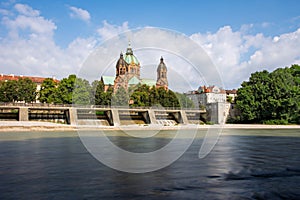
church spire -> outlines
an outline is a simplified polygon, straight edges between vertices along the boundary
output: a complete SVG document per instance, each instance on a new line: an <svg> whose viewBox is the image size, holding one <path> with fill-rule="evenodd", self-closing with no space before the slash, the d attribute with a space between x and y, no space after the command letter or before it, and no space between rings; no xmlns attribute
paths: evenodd
<svg viewBox="0 0 300 200"><path fill-rule="evenodd" d="M126 55L133 55L133 53L131 45L130 40L128 42L128 46L126 51Z"/></svg>
<svg viewBox="0 0 300 200"><path fill-rule="evenodd" d="M161 55L159 66L158 64L157 71L157 78L156 87L163 87L164 89L168 90L168 86L167 73L167 68L163 60L163 58Z"/></svg>

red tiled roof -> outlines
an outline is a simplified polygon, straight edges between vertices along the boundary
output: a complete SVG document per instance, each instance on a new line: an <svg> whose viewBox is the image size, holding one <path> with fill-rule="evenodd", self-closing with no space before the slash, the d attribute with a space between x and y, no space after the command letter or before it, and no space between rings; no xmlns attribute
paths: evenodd
<svg viewBox="0 0 300 200"><path fill-rule="evenodd" d="M231 89L233 90L226 90L226 93L229 94L237 94L237 90L235 89Z"/></svg>
<svg viewBox="0 0 300 200"><path fill-rule="evenodd" d="M208 86L208 87L204 85L205 86L200 86L200 87L204 94L205 93L212 93L215 86ZM224 89L220 88L218 89L220 89L220 93L225 94L226 92Z"/></svg>
<svg viewBox="0 0 300 200"><path fill-rule="evenodd" d="M24 78L28 78L34 82L34 83L41 84L46 78L41 77L25 76L8 75L0 74L0 81L16 80L18 80ZM54 78L52 79L56 82L58 82L60 81Z"/></svg>

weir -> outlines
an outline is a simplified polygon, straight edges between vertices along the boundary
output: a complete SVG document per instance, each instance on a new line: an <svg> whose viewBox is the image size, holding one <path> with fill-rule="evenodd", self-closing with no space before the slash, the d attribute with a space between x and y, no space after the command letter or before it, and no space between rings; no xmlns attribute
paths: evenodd
<svg viewBox="0 0 300 200"><path fill-rule="evenodd" d="M198 124L206 121L206 110L183 110L175 108L161 108L163 109L152 108L107 107L87 106L78 107L62 105L63 106L57 105L32 104L30 105L0 105L0 120L36 121L47 121L59 123L63 123L73 125L84 125L107 126L115 126L132 125L136 124L141 125L145 125L158 124L166 126L170 126L180 124Z"/></svg>

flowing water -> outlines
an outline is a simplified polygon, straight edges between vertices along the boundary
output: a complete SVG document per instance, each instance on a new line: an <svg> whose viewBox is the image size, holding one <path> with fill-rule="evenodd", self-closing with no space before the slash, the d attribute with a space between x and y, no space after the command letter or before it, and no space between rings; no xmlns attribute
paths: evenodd
<svg viewBox="0 0 300 200"><path fill-rule="evenodd" d="M300 143L299 130L289 130L225 130L228 135L220 137L218 142L211 153L203 159L198 159L198 154L203 138L197 138L183 156L171 165L155 172L136 174L121 172L111 169L97 161L84 147L76 132L51 132L39 133L35 132L13 133L0 133L0 199L300 199ZM157 138L137 139L130 137L111 136L110 140L124 149L137 152L148 151L162 147L170 142L170 138Z"/></svg>

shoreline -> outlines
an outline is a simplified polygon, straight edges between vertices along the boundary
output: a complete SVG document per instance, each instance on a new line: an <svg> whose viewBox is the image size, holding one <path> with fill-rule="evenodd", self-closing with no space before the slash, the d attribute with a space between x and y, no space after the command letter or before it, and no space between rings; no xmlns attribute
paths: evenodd
<svg viewBox="0 0 300 200"><path fill-rule="evenodd" d="M157 125L126 125L117 127L111 126L78 126L63 124L59 124L50 122L46 122L30 121L26 122L12 121L0 121L0 132L17 132L40 131L76 131L80 130L85 131L83 130L92 131L103 130L107 131L112 130L112 131L125 130L197 130L195 129L203 130L212 128L221 129L300 129L300 125L274 125L252 124L235 124L213 125L192 125L194 124L184 125L167 126Z"/></svg>

